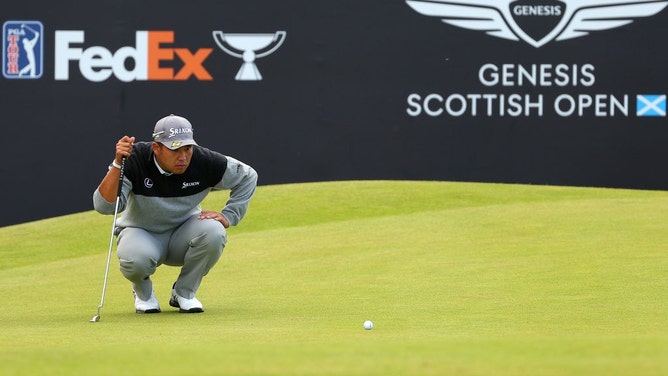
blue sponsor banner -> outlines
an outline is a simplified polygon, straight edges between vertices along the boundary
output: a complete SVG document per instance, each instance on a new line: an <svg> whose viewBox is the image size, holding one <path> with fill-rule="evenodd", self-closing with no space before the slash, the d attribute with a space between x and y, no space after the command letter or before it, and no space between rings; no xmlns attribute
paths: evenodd
<svg viewBox="0 0 668 376"><path fill-rule="evenodd" d="M666 95L650 95L646 94L644 95L637 95L637 116L642 117L666 117Z"/></svg>
<svg viewBox="0 0 668 376"><path fill-rule="evenodd" d="M43 51L44 29L42 23L38 21L8 21L3 24L2 70L5 78L14 79L37 79L41 77L44 69L43 58Z"/></svg>

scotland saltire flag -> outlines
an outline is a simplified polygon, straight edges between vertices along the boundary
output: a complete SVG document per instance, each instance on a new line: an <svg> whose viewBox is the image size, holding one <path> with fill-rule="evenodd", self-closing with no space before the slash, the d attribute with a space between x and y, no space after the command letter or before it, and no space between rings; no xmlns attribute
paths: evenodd
<svg viewBox="0 0 668 376"><path fill-rule="evenodd" d="M2 67L4 77L12 79L36 79L41 77L43 73L43 51L44 29L42 23L38 21L8 21L3 24Z"/></svg>
<svg viewBox="0 0 668 376"><path fill-rule="evenodd" d="M666 115L666 95L637 95L637 116L640 117L650 117L648 116L665 117Z"/></svg>

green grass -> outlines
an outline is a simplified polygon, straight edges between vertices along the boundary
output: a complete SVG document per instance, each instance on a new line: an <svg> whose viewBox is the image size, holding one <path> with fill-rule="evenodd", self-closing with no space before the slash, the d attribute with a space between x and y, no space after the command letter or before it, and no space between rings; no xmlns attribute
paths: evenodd
<svg viewBox="0 0 668 376"><path fill-rule="evenodd" d="M228 374L265 375L668 375L668 192L541 186L432 182L355 181L267 186L259 187L246 218L239 227L231 228L223 258L205 279L198 294L207 311L200 315L179 315L166 304L178 268L161 266L153 279L164 312L158 315L135 315L129 283L121 276L114 253L101 322L89 323L99 304L112 217L90 212L0 228L0 293L4 303L0 313L0 375L134 374L139 375ZM216 191L207 198L205 208L222 208L228 193ZM370 332L361 327L367 318L376 324Z"/></svg>

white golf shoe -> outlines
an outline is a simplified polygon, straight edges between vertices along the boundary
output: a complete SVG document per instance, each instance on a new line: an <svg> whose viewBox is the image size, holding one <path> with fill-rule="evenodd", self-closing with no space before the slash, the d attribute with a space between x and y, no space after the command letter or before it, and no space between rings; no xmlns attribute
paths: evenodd
<svg viewBox="0 0 668 376"><path fill-rule="evenodd" d="M173 307L179 308L179 312L184 313L200 313L204 311L202 303L195 297L191 299L187 299L182 297L177 294L175 289L173 287L172 291L172 295L170 300L169 305Z"/></svg>
<svg viewBox="0 0 668 376"><path fill-rule="evenodd" d="M135 298L135 303L136 313L159 313L161 312L158 301L153 290L149 299L145 301L138 297L135 291L133 289L133 293Z"/></svg>

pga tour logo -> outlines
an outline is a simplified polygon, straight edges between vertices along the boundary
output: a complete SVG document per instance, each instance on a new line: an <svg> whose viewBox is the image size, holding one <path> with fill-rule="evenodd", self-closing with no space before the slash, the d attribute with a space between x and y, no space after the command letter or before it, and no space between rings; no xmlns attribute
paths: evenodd
<svg viewBox="0 0 668 376"><path fill-rule="evenodd" d="M536 48L553 41L560 41L584 36L592 32L620 27L633 22L635 18L648 17L660 13L668 4L667 0L538 0L406 0L407 4L417 12L423 15L441 18L442 22L458 27L484 32L489 35L513 41L523 41Z"/></svg>
<svg viewBox="0 0 668 376"><path fill-rule="evenodd" d="M4 77L11 79L36 79L41 77L43 73L43 47L44 29L42 23L38 21L8 21L3 24L3 57L2 68Z"/></svg>

